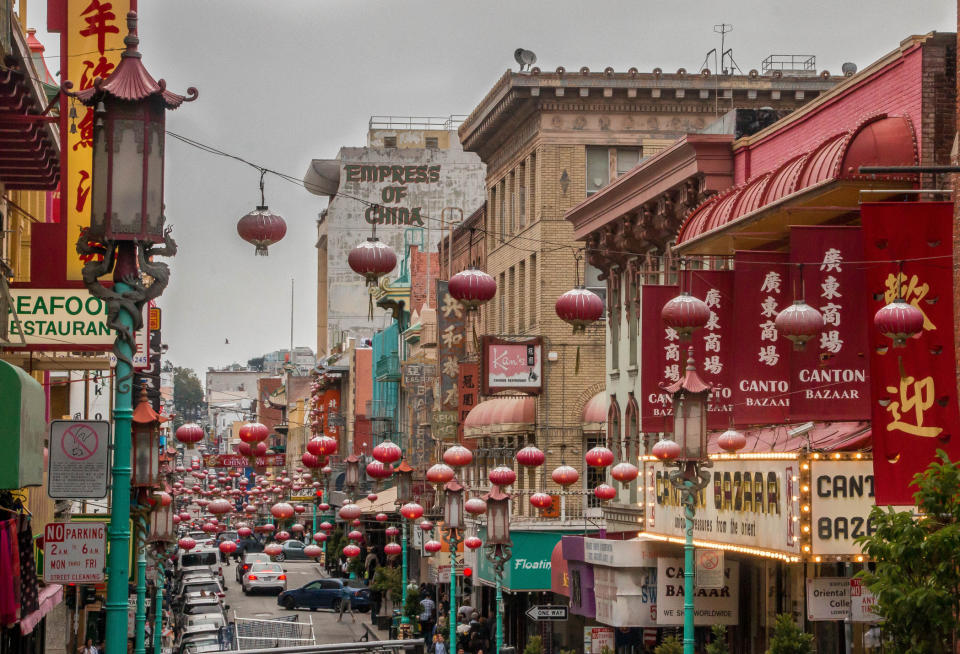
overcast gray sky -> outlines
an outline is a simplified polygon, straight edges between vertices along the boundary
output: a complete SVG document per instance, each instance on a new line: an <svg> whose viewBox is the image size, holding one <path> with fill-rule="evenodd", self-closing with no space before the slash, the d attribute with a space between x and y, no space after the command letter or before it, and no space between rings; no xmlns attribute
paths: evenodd
<svg viewBox="0 0 960 654"><path fill-rule="evenodd" d="M720 45L713 24L733 24L727 43L742 70L756 69L767 54L815 54L818 69L838 73L845 60L863 67L894 48L909 34L956 30L956 4L945 0L728 0L541 0L399 0L139 0L141 48L148 71L179 92L196 85L200 98L167 115L168 129L301 179L311 158L333 157L341 145L365 145L367 119L373 114L442 116L469 113L508 67L516 68L512 55L517 46L533 50L543 70L591 68L697 70L708 50ZM276 177L267 177L267 204L288 221L287 237L261 258L236 233L236 220L259 204L258 173L248 166L209 154L167 138L166 211L180 247L169 286L161 300L164 336L172 362L199 371L253 357L289 344L289 279L296 279L295 345L316 346L316 218L326 201ZM51 56L59 53L57 36L45 34L45 0L30 0L28 19ZM47 60L52 73L59 71L59 58Z"/></svg>

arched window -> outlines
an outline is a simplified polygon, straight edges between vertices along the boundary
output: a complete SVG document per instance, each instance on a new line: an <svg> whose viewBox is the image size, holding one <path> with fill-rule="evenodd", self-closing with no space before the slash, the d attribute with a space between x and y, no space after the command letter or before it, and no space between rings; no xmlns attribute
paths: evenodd
<svg viewBox="0 0 960 654"><path fill-rule="evenodd" d="M639 407L637 402L633 393L631 391L625 413L624 422L624 434L626 443L624 460L634 465L638 465L640 441L639 426ZM637 502L638 482L630 483L629 490L629 503L634 504Z"/></svg>

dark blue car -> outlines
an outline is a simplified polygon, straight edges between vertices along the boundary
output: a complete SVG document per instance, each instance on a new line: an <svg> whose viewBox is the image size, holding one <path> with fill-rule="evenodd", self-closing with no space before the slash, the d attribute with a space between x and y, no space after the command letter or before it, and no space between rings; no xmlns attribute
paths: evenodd
<svg viewBox="0 0 960 654"><path fill-rule="evenodd" d="M363 611L370 610L370 592L362 580L330 578L315 580L299 588L285 591L279 594L277 600L278 604L287 609L302 607L311 609L328 608L336 611L345 597L345 593L350 593L351 605L354 610Z"/></svg>

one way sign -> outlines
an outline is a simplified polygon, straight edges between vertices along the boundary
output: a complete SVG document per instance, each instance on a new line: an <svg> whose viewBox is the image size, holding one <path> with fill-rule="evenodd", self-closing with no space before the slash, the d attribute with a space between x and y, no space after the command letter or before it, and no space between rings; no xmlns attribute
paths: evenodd
<svg viewBox="0 0 960 654"><path fill-rule="evenodd" d="M526 612L526 615L533 620L538 621L564 621L568 619L568 607L560 605L539 605L530 607Z"/></svg>

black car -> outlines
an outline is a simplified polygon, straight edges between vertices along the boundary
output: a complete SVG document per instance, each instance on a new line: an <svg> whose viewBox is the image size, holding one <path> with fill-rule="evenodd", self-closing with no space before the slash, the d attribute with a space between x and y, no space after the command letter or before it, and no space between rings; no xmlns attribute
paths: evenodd
<svg viewBox="0 0 960 654"><path fill-rule="evenodd" d="M363 611L370 610L370 592L362 580L331 578L313 581L299 588L285 591L279 594L277 600L278 604L287 609L293 609L303 607L311 609L326 608L338 610L346 592L350 592L352 609Z"/></svg>

